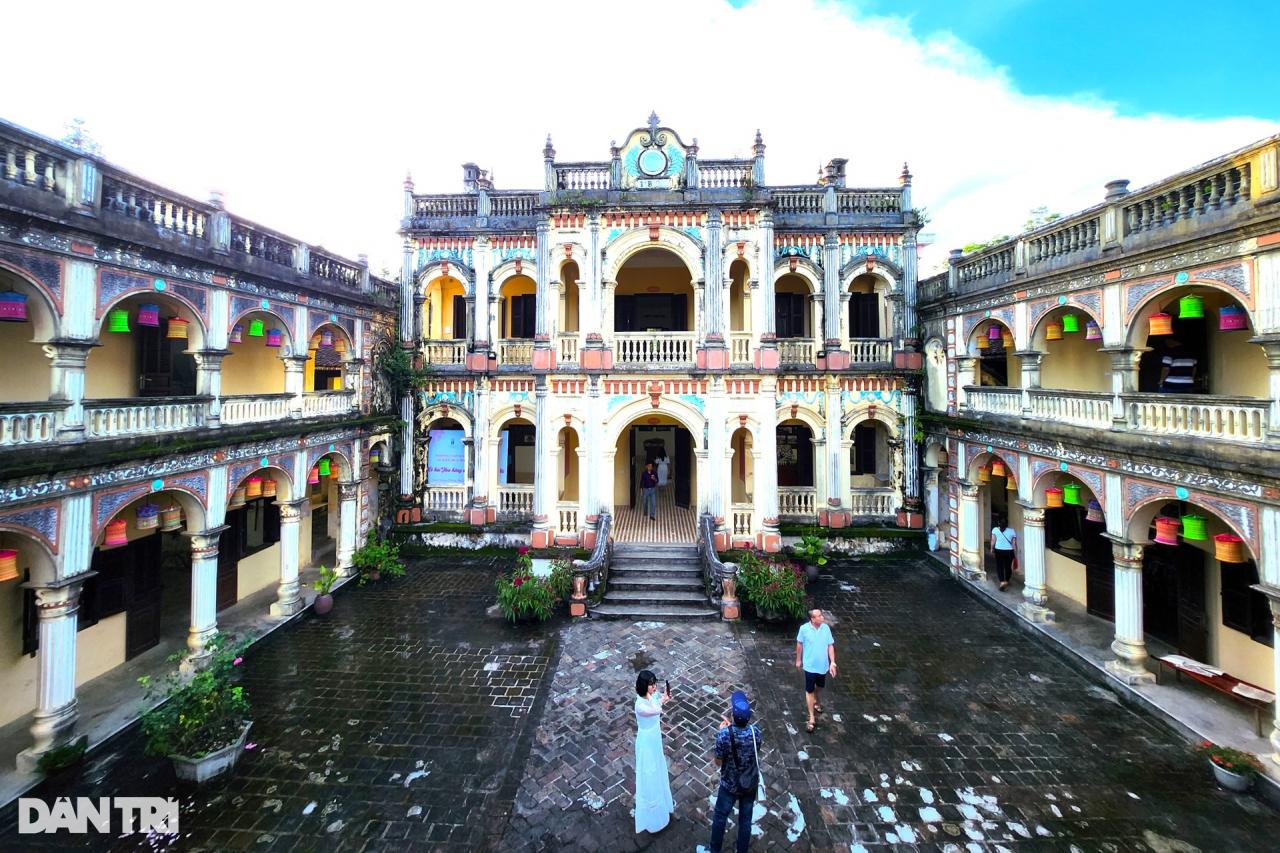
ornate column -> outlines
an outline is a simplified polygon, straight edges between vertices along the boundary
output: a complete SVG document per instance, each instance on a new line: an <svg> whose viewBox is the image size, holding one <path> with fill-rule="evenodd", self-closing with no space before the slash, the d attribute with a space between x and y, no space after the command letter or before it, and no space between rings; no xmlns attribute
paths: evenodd
<svg viewBox="0 0 1280 853"><path fill-rule="evenodd" d="M960 523L960 549L961 571L965 579L978 582L985 575L979 531L979 484L960 479L960 503L959 507Z"/></svg>
<svg viewBox="0 0 1280 853"><path fill-rule="evenodd" d="M228 526L220 525L202 532L189 532L182 534L190 538L192 555L191 618L188 633L187 642L192 664L197 665L209 656L204 647L217 631L216 613L217 593L217 570L220 535Z"/></svg>
<svg viewBox="0 0 1280 853"><path fill-rule="evenodd" d="M822 468L825 485L825 505L819 507L821 525L825 510L826 526L839 528L847 526L852 522L849 508L843 506L843 498L848 495L849 484L847 451L842 443L843 433L841 414L839 379L828 376L826 382L824 411L827 419L823 430L822 454L816 461L815 468ZM824 493L820 487L819 498Z"/></svg>
<svg viewBox="0 0 1280 853"><path fill-rule="evenodd" d="M917 300L917 239L915 231L910 231L903 235L902 253L901 310L901 325L903 337L903 345L908 348L916 347L920 344L917 328L916 304ZM910 176L904 168L904 175L907 182L904 186L904 193L910 194Z"/></svg>
<svg viewBox="0 0 1280 853"><path fill-rule="evenodd" d="M704 258L704 309L702 313L704 325L700 330L702 340L697 359L698 369L720 370L729 368L729 353L725 345L723 248L722 243L722 213L714 208L708 212Z"/></svg>
<svg viewBox="0 0 1280 853"><path fill-rule="evenodd" d="M775 288L774 259L775 250L773 214L770 210L761 210L758 223L759 246L757 263L759 267L756 273L759 289L756 295L760 304L759 312L760 323L754 327L759 335L759 348L756 358L756 368L763 370L776 370L779 363L776 343Z"/></svg>
<svg viewBox="0 0 1280 853"><path fill-rule="evenodd" d="M1134 348L1120 347L1103 347L1098 350L1109 354L1111 361L1112 393L1112 429L1127 429L1128 419L1122 395L1128 393L1137 393L1139 389L1139 367L1142 354L1150 350L1146 347Z"/></svg>
<svg viewBox="0 0 1280 853"><path fill-rule="evenodd" d="M361 378L365 359L353 357L343 361L343 387L350 395L350 404L349 409L353 411L359 408Z"/></svg>
<svg viewBox="0 0 1280 853"><path fill-rule="evenodd" d="M206 413L205 426L212 428L220 427L221 366L223 359L231 353L226 350L205 350L191 353L196 365L196 395L211 397Z"/></svg>
<svg viewBox="0 0 1280 853"><path fill-rule="evenodd" d="M414 249L413 242L408 236L402 240L402 266L400 282L400 339L402 344L413 344L415 334L421 321L421 306L414 282ZM412 216L412 182L406 179L406 217Z"/></svg>
<svg viewBox="0 0 1280 853"><path fill-rule="evenodd" d="M1020 502L1023 512L1022 563L1025 575L1023 594L1024 600L1018 609L1026 619L1035 622L1049 622L1054 620L1054 613L1046 607L1048 602L1045 569L1045 509L1026 502Z"/></svg>
<svg viewBox="0 0 1280 853"><path fill-rule="evenodd" d="M402 396L399 402L400 418L402 422L400 429L400 442L401 450L399 462L399 504L397 518L402 522L416 520L413 515L420 512L414 504L414 495L418 486L415 480L415 462L417 458L415 435L414 399L411 392ZM408 513L408 518L404 517L401 513Z"/></svg>
<svg viewBox="0 0 1280 853"><path fill-rule="evenodd" d="M75 690L76 676L77 611L83 583L97 573L83 572L77 575L46 583L24 583L23 587L35 590L38 623L37 684L37 705L31 729L33 744L17 756L18 769L28 772L33 771L41 755L50 749L68 740L78 717L78 704Z"/></svg>
<svg viewBox="0 0 1280 853"><path fill-rule="evenodd" d="M488 354L494 343L491 335L490 288L490 263L488 238L479 237L474 241L473 250L474 266L473 270L474 278L471 296L474 300L474 316L470 331L472 340L467 359L468 370L482 373L488 369Z"/></svg>
<svg viewBox="0 0 1280 853"><path fill-rule="evenodd" d="M823 282L824 312L825 317L823 347L826 354L826 366L828 370L842 370L848 368L850 361L849 352L843 348L843 341L840 334L840 327L842 298L840 276L840 250L837 231L831 230L825 235L824 244Z"/></svg>
<svg viewBox="0 0 1280 853"><path fill-rule="evenodd" d="M757 547L768 552L778 552L781 548L779 519L777 472L776 413L776 378L764 375L757 398L756 418L759 425L757 440L757 448L762 463L755 468L754 502L757 516L761 521L761 528L757 538Z"/></svg>
<svg viewBox="0 0 1280 853"><path fill-rule="evenodd" d="M1013 353L1021 360L1021 380L1022 398L1021 405L1023 417L1030 417L1032 413L1032 407L1030 389L1040 389L1041 383L1041 362L1045 353L1038 350L1026 350Z"/></svg>
<svg viewBox="0 0 1280 853"><path fill-rule="evenodd" d="M582 437L583 448L585 452L585 465L581 470L579 485L583 511L584 547L593 548L599 515L603 507L612 502L612 495L602 494L602 486L596 479L596 473L604 470L603 423L600 376L593 375L588 377L586 405L583 415L584 433Z"/></svg>
<svg viewBox="0 0 1280 853"><path fill-rule="evenodd" d="M974 384L974 371L975 365L978 360L975 356L958 354L955 358L957 375L956 389L957 409L962 412L968 410L967 396L964 390L965 386Z"/></svg>
<svg viewBox="0 0 1280 853"><path fill-rule="evenodd" d="M293 396L290 402L290 417L295 418L303 417L304 383L304 369L309 356L304 354L285 356L281 357L285 367L285 391Z"/></svg>
<svg viewBox="0 0 1280 853"><path fill-rule="evenodd" d="M1114 567L1114 592L1115 638L1110 647L1118 658L1105 663L1107 671L1129 684L1154 681L1154 677L1145 667L1147 655L1143 622L1143 567L1144 545L1102 534L1112 540Z"/></svg>
<svg viewBox="0 0 1280 853"><path fill-rule="evenodd" d="M299 570L300 523L303 506L307 499L301 498L291 501L276 501L280 514L280 577L276 601L270 607L270 615L280 617L289 617L299 612L304 605L298 578Z"/></svg>
<svg viewBox="0 0 1280 853"><path fill-rule="evenodd" d="M1258 568L1260 583L1252 588L1265 595L1269 602L1273 626L1273 649L1280 649L1280 508L1264 505L1261 509L1260 530L1261 538ZM1274 703L1269 739L1275 751L1268 757L1276 765L1280 765L1280 703ZM1272 671L1275 684L1280 684L1280 654L1272 653ZM1280 286L1280 276L1276 282Z"/></svg>
<svg viewBox="0 0 1280 853"><path fill-rule="evenodd" d="M557 354L552 342L555 313L558 307L558 300L553 298L554 291L551 286L549 224L544 214L536 223L536 279L534 347L531 366L535 370L549 370L555 368Z"/></svg>
<svg viewBox="0 0 1280 853"><path fill-rule="evenodd" d="M903 465L902 472L904 493L903 500L904 513L898 519L899 526L920 529L924 527L924 515L922 507L920 489L921 468L919 457L920 445L916 438L918 398L917 390L915 384L908 384L903 393L904 425L902 438L903 452Z"/></svg>
<svg viewBox="0 0 1280 853"><path fill-rule="evenodd" d="M336 553L337 561L336 571L340 577L351 577L354 573L352 556L356 548L358 493L359 495L359 483L355 481L340 481L338 484L340 507L339 533Z"/></svg>
<svg viewBox="0 0 1280 853"><path fill-rule="evenodd" d="M51 360L51 401L62 401L67 404L57 417L57 440L62 441L80 441L84 439L84 417L85 365L90 349L100 345L94 341L75 341L63 340L44 344L41 348Z"/></svg>
<svg viewBox="0 0 1280 853"><path fill-rule="evenodd" d="M1267 435L1269 442L1273 444L1280 443L1280 335L1270 335L1265 337L1260 336L1253 338L1250 342L1260 344L1266 352L1269 371L1269 389L1270 403L1267 427Z"/></svg>
<svg viewBox="0 0 1280 853"><path fill-rule="evenodd" d="M545 375L537 378L535 393L535 478L533 494L533 525L531 533L531 545L536 548L550 547L554 538L554 530L549 517L555 505L555 493L558 473L552 460L550 449L555 443L555 438L551 435L550 408L548 400L548 385Z"/></svg>
<svg viewBox="0 0 1280 853"><path fill-rule="evenodd" d="M715 544L718 550L727 550L729 542L729 532L725 525L726 513L725 490L729 482L728 449L728 435L726 427L726 398L723 378L716 376L711 378L706 403L708 467L707 509L715 519Z"/></svg>

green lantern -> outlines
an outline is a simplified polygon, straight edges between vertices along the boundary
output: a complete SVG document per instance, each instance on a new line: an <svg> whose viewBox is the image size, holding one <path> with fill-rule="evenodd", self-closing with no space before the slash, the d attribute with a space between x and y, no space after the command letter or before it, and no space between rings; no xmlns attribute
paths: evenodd
<svg viewBox="0 0 1280 853"><path fill-rule="evenodd" d="M1074 483L1065 483L1062 486L1064 504L1077 505L1082 505L1080 484Z"/></svg>
<svg viewBox="0 0 1280 853"><path fill-rule="evenodd" d="M331 466L330 461L327 457L320 460L318 466L318 471L321 476L330 476Z"/></svg>
<svg viewBox="0 0 1280 853"><path fill-rule="evenodd" d="M1075 333L1080 331L1079 316L1072 313L1065 313L1062 318L1062 328L1064 333Z"/></svg>
<svg viewBox="0 0 1280 853"><path fill-rule="evenodd" d="M108 331L119 333L129 333L131 330L129 326L129 315L127 309L118 308L109 312L108 319Z"/></svg>
<svg viewBox="0 0 1280 853"><path fill-rule="evenodd" d="M1208 537L1207 535L1206 518L1198 515L1186 515L1181 517L1182 527L1182 536L1184 540L1193 541L1205 541Z"/></svg>
<svg viewBox="0 0 1280 853"><path fill-rule="evenodd" d="M250 321L248 334L252 337L263 337L265 332L265 324L263 320L255 318Z"/></svg>
<svg viewBox="0 0 1280 853"><path fill-rule="evenodd" d="M1205 317L1204 308L1204 301L1202 297L1194 294L1189 294L1179 298L1179 308L1178 319L1186 319L1201 318Z"/></svg>

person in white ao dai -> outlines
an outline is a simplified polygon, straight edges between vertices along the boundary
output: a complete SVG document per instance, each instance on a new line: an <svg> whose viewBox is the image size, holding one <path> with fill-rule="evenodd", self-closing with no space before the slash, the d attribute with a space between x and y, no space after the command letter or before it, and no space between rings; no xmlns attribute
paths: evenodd
<svg viewBox="0 0 1280 853"><path fill-rule="evenodd" d="M656 676L650 670L644 670L637 675L635 709L637 724L635 748L635 832L658 832L668 825L674 807L660 727L661 705L670 700L670 693L658 693Z"/></svg>

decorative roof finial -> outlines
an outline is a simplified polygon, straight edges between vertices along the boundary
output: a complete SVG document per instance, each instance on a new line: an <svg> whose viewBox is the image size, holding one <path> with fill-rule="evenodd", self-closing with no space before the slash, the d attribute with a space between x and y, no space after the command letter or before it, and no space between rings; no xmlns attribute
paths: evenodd
<svg viewBox="0 0 1280 853"><path fill-rule="evenodd" d="M405 190L411 192L414 188L414 183L412 178L411 171L407 170L406 173L406 177L404 181L404 186Z"/></svg>
<svg viewBox="0 0 1280 853"><path fill-rule="evenodd" d="M755 136L753 147L753 151L756 156L763 156L765 149L765 145L763 142L760 129L757 129Z"/></svg>
<svg viewBox="0 0 1280 853"><path fill-rule="evenodd" d="M900 176L900 184L903 186L910 186L912 181L912 175L909 170L907 162L904 161L903 167Z"/></svg>
<svg viewBox="0 0 1280 853"><path fill-rule="evenodd" d="M554 160L555 155L555 151L552 144L552 139L550 134L548 132L545 146L543 151L545 160Z"/></svg>
<svg viewBox="0 0 1280 853"><path fill-rule="evenodd" d="M652 111L647 121L649 130L651 137L656 135L659 124L659 118L655 111Z"/></svg>

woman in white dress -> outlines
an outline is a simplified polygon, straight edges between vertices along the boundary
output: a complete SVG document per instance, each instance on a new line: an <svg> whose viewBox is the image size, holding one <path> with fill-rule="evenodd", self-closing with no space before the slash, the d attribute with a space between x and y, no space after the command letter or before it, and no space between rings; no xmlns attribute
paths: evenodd
<svg viewBox="0 0 1280 853"><path fill-rule="evenodd" d="M657 471L659 487L666 487L668 483L670 462L669 458L665 454L655 460Z"/></svg>
<svg viewBox="0 0 1280 853"><path fill-rule="evenodd" d="M658 693L656 676L650 670L644 670L637 675L635 709L637 728L635 751L636 779L635 784L635 832L658 832L667 826L674 807L660 728L661 706L671 698L668 692Z"/></svg>

